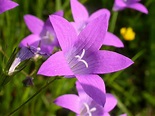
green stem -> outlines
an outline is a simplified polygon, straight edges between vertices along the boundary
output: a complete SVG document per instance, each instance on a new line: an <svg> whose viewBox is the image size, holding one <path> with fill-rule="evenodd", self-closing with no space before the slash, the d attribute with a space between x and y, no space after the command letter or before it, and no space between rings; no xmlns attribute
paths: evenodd
<svg viewBox="0 0 155 116"><path fill-rule="evenodd" d="M111 18L112 16L111 21L109 27L109 32L112 32L113 34L115 27L118 15L118 12L112 12L112 15Z"/></svg>
<svg viewBox="0 0 155 116"><path fill-rule="evenodd" d="M14 110L10 113L7 115L10 116L12 115L20 109L26 104L30 101L36 96L49 86L52 82L53 82L58 78L55 78L49 82L41 88L33 95L28 99L21 105Z"/></svg>
<svg viewBox="0 0 155 116"><path fill-rule="evenodd" d="M60 10L61 8L62 10L61 1L61 0L56 0L56 11Z"/></svg>

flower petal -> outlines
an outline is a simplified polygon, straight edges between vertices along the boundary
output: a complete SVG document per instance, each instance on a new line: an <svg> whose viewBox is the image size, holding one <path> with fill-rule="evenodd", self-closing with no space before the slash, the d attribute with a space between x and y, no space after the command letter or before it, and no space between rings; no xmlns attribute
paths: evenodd
<svg viewBox="0 0 155 116"><path fill-rule="evenodd" d="M27 26L32 33L36 34L40 34L40 33L42 30L44 23L43 21L36 17L32 15L28 14L24 16L24 19Z"/></svg>
<svg viewBox="0 0 155 116"><path fill-rule="evenodd" d="M76 77L84 90L93 100L102 106L104 106L106 98L105 93L105 86L104 82L101 77L100 77L97 75L76 75ZM79 93L80 95L80 90Z"/></svg>
<svg viewBox="0 0 155 116"><path fill-rule="evenodd" d="M17 5L18 7L18 4L10 0L0 0L0 14L8 10L15 8Z"/></svg>
<svg viewBox="0 0 155 116"><path fill-rule="evenodd" d="M127 116L127 114L120 114L122 115L118 115L121 116Z"/></svg>
<svg viewBox="0 0 155 116"><path fill-rule="evenodd" d="M117 47L124 47L123 42L115 35L109 32L107 32L103 42L104 45L112 46Z"/></svg>
<svg viewBox="0 0 155 116"><path fill-rule="evenodd" d="M44 28L43 30L48 31L49 31L54 34L55 34L54 30L49 18L45 21ZM61 10L59 11L58 11L52 14L53 15L48 15L50 16L54 15L53 14L56 15L63 17L63 11Z"/></svg>
<svg viewBox="0 0 155 116"><path fill-rule="evenodd" d="M128 5L122 0L115 0L113 8L114 11L118 11L123 9Z"/></svg>
<svg viewBox="0 0 155 116"><path fill-rule="evenodd" d="M94 66L95 67L94 72L96 74L102 74L114 72L125 69L126 68L133 64L133 61L125 56L122 55L118 53L106 50L102 50L102 52L100 49L100 51L96 53L96 59L97 57L96 61L93 62L96 62Z"/></svg>
<svg viewBox="0 0 155 116"><path fill-rule="evenodd" d="M21 41L19 46L21 47L25 46L32 45L37 47L39 44L39 42L41 39L38 35L32 34L26 37Z"/></svg>
<svg viewBox="0 0 155 116"><path fill-rule="evenodd" d="M75 22L83 22L87 21L89 15L87 9L77 0L70 0L72 14Z"/></svg>
<svg viewBox="0 0 155 116"><path fill-rule="evenodd" d="M95 51L96 50L97 50L102 46L105 35L107 31L108 22L106 16L107 15L102 15L100 16L89 23L88 24L81 32L78 37L78 41L79 40L76 45L77 45L77 49L84 49L86 50L90 48Z"/></svg>
<svg viewBox="0 0 155 116"><path fill-rule="evenodd" d="M52 14L57 15L63 17L64 13L63 10L59 10L61 11L58 11Z"/></svg>
<svg viewBox="0 0 155 116"><path fill-rule="evenodd" d="M139 3L136 3L132 4L126 7L131 8L137 10L143 13L148 14L148 10L147 9L143 4Z"/></svg>
<svg viewBox="0 0 155 116"><path fill-rule="evenodd" d="M86 101L88 100L89 101L88 97L89 99L89 97L84 90L79 82L80 81L76 81L76 87L79 97L81 101L85 101L87 103Z"/></svg>
<svg viewBox="0 0 155 116"><path fill-rule="evenodd" d="M65 19L59 16L53 15L51 15L50 18L50 20L52 24L57 37L60 45L63 51L66 51L72 47L75 42L76 38L77 40L77 35L75 30L73 26Z"/></svg>
<svg viewBox="0 0 155 116"><path fill-rule="evenodd" d="M104 108L104 112L110 112L117 104L117 99L111 94L106 94L106 102Z"/></svg>
<svg viewBox="0 0 155 116"><path fill-rule="evenodd" d="M104 113L103 116L110 116L110 114L108 113Z"/></svg>
<svg viewBox="0 0 155 116"><path fill-rule="evenodd" d="M79 106L80 102L79 97L77 95L69 94L67 95L63 95L57 98L54 102L56 105L69 109L74 112L78 114L80 113L79 108L80 104Z"/></svg>
<svg viewBox="0 0 155 116"><path fill-rule="evenodd" d="M104 15L104 13L107 17L108 22L110 18L110 11L107 9L101 9L97 11L90 15L92 16L89 17L89 21L91 21L100 16L100 15Z"/></svg>
<svg viewBox="0 0 155 116"><path fill-rule="evenodd" d="M63 52L59 51L61 52L58 52L49 57L41 66L39 69L38 74L44 75L47 76L57 76L70 75L74 75L70 69L67 63L65 58L64 57Z"/></svg>

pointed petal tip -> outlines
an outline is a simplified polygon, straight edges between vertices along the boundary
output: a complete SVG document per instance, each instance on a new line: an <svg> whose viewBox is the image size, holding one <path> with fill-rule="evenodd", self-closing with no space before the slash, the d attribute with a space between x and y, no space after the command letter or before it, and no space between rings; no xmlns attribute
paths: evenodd
<svg viewBox="0 0 155 116"><path fill-rule="evenodd" d="M117 100L115 96L109 93L107 93L106 96L106 102L104 107L104 111L106 112L110 112L113 108L114 110L114 108L117 104Z"/></svg>
<svg viewBox="0 0 155 116"><path fill-rule="evenodd" d="M63 17L64 13L64 11L62 10L60 10L54 13L53 14L53 15L57 15Z"/></svg>
<svg viewBox="0 0 155 116"><path fill-rule="evenodd" d="M35 34L38 34L39 35L43 28L44 22L42 20L35 16L30 14L26 14L25 16L24 14L24 20L26 24L26 25L31 32Z"/></svg>
<svg viewBox="0 0 155 116"><path fill-rule="evenodd" d="M77 95L71 94L68 94L60 96L54 100L54 102L55 104L64 108L66 108L78 114L79 112L79 108L80 104L79 106L80 101L79 97Z"/></svg>
<svg viewBox="0 0 155 116"><path fill-rule="evenodd" d="M148 14L148 10L143 4L139 3L135 3L126 7L134 9L145 14Z"/></svg>
<svg viewBox="0 0 155 116"><path fill-rule="evenodd" d="M64 52L60 51L58 52L57 52L49 57L41 66L39 69L37 74L48 76L62 76L66 75L66 76L70 75L74 75L67 63L63 53Z"/></svg>
<svg viewBox="0 0 155 116"><path fill-rule="evenodd" d="M98 61L96 69L94 71L95 74L105 74L119 71L127 68L135 62L131 61L133 60L123 55L116 52L105 50L101 50L95 55L99 58Z"/></svg>
<svg viewBox="0 0 155 116"><path fill-rule="evenodd" d="M104 107L106 100L105 88L105 84L103 80L100 76L96 75L76 75L76 77L78 80L78 81L82 87L83 89L86 93L87 94L97 103ZM79 93L80 95L80 92Z"/></svg>
<svg viewBox="0 0 155 116"><path fill-rule="evenodd" d="M107 32L103 41L103 45L113 46L119 48L123 48L124 46L124 45L120 38L117 37L117 36L110 32Z"/></svg>
<svg viewBox="0 0 155 116"><path fill-rule="evenodd" d="M10 0L1 0L0 6L1 6L0 10L0 14L1 14L16 7L20 4L17 4L17 3Z"/></svg>
<svg viewBox="0 0 155 116"><path fill-rule="evenodd" d="M88 20L89 15L87 10L86 7L77 0L70 0L71 10L73 17L73 18L75 22L86 22L84 21Z"/></svg>

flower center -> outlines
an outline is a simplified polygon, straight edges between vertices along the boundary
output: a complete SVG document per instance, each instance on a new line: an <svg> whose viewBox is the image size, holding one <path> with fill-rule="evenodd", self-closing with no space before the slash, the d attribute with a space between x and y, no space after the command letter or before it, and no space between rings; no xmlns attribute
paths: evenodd
<svg viewBox="0 0 155 116"><path fill-rule="evenodd" d="M87 116L92 116L92 112L96 111L96 108L94 107L90 109L87 103L84 103L84 105L86 109L87 112L85 113L89 115Z"/></svg>
<svg viewBox="0 0 155 116"><path fill-rule="evenodd" d="M75 59L76 57L79 62L83 62L85 64L86 68L88 68L88 64L85 60L81 59L83 58L85 53L85 49L84 48L81 54L82 55L77 55L76 54Z"/></svg>
<svg viewBox="0 0 155 116"><path fill-rule="evenodd" d="M41 38L43 38L43 42L45 42L47 44L51 43L52 41L53 43L54 37L49 31L46 31L46 34Z"/></svg>

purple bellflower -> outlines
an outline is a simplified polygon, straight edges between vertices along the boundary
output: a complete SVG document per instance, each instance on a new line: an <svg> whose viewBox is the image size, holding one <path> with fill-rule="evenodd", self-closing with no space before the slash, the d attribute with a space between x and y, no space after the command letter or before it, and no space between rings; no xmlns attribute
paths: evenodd
<svg viewBox="0 0 155 116"><path fill-rule="evenodd" d="M31 46L37 48L41 47L40 48L40 52L44 53L45 55L46 53L48 57L52 52L55 46L59 46L59 44L56 37L55 33L51 24L50 20L48 18L47 21L44 23L43 21L32 15L28 15L30 14L26 15L25 14L24 19L26 24L29 29L32 33L33 34L31 34L22 40L20 44L20 47L27 46ZM63 15L63 12L61 11L59 11L53 14L61 16Z"/></svg>
<svg viewBox="0 0 155 116"><path fill-rule="evenodd" d="M129 8L134 9L143 13L148 14L148 10L147 9L143 4L139 3L140 1L140 0L115 0L113 8L114 11L124 10L122 9Z"/></svg>
<svg viewBox="0 0 155 116"><path fill-rule="evenodd" d="M10 0L0 0L0 14L8 10L15 8L17 5L18 7L18 4Z"/></svg>
<svg viewBox="0 0 155 116"><path fill-rule="evenodd" d="M73 75L94 74L102 74L114 72L124 69L133 64L132 60L122 55L115 52L104 50L99 50L102 45L103 41L103 37L104 38L107 31L107 20L105 15L102 15L92 21L77 35L77 34L73 26L65 19L59 16L53 15L54 16L50 16L50 20L53 26L57 36L60 45L62 50L54 54L47 59L41 66L38 72L38 74L40 74L48 76L54 76L63 75L68 76Z"/></svg>
<svg viewBox="0 0 155 116"><path fill-rule="evenodd" d="M105 9L101 9L95 12L89 16L88 12L84 5L83 5L77 0L70 0L72 14L73 16L73 18L75 22L72 22L72 23L75 28L78 34L79 33L80 33L81 30L84 29L85 26L91 21L101 15L106 14L109 21L110 15L110 14L109 10ZM118 47L124 47L124 46L121 40L115 35L109 32L107 32L104 38L101 39L104 39L103 44L104 45L106 45Z"/></svg>
<svg viewBox="0 0 155 116"><path fill-rule="evenodd" d="M56 33L59 43L61 47L62 51L57 52L48 58L41 66L38 72L38 74L44 75L47 76L63 76L67 77L71 76L75 76L81 84L88 95L99 104L101 104L103 107L105 102L104 99L103 98L106 96L97 96L102 98L103 99L103 101L98 101L102 99L98 99L94 95L94 93L96 89L92 90L92 93L89 92L90 88L92 88L96 88L96 85L92 85L95 83L99 83L99 77L95 74L102 74L114 72L124 69L133 64L132 60L122 55L115 52L104 50L99 50L102 45L103 41L103 39L107 31L107 22L106 15L102 15L92 21L78 34L77 35L76 31L72 25L67 20L62 17L56 15L52 15L51 17L50 15L50 20ZM83 85L91 85L89 89L88 86L86 87ZM102 92L103 91L99 89L98 93ZM85 82L87 84L82 84Z"/></svg>
<svg viewBox="0 0 155 116"><path fill-rule="evenodd" d="M78 81L76 83L76 90L77 88L78 95L73 94L69 94L63 95L57 98L57 99L53 102L57 105L68 109L76 113L77 115L78 116L110 116L109 112L115 107L117 103L117 99L111 94L108 94L102 93L106 95L105 99L105 103L104 107L99 104L87 95ZM102 85L104 88L105 90L105 86L103 81Z"/></svg>

